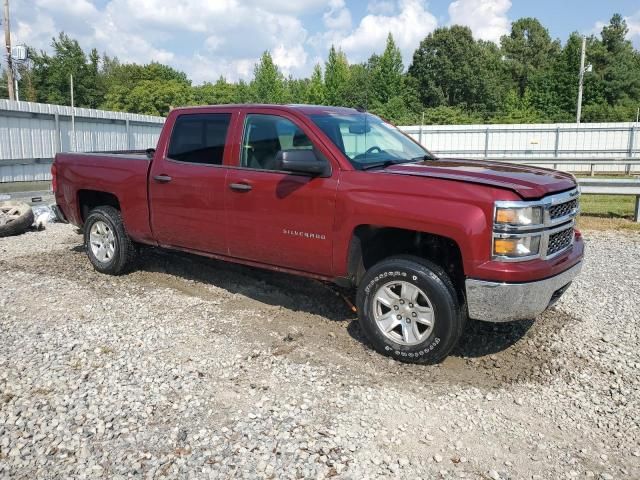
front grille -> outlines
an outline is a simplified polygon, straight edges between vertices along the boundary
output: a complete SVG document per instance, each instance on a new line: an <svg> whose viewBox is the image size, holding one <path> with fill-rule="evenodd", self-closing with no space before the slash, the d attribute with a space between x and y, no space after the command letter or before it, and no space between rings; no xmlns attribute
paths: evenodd
<svg viewBox="0 0 640 480"><path fill-rule="evenodd" d="M573 239L574 231L572 226L562 231L553 234L549 236L547 251L547 256L550 256L563 250L571 245Z"/></svg>
<svg viewBox="0 0 640 480"><path fill-rule="evenodd" d="M569 215L577 209L579 200L575 199L570 201L557 205L549 207L549 211L550 219L553 220Z"/></svg>

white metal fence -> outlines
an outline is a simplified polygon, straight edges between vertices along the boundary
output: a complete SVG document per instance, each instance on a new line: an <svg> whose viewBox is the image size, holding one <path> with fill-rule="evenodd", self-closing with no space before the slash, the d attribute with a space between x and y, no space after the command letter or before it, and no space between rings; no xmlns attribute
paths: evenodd
<svg viewBox="0 0 640 480"><path fill-rule="evenodd" d="M78 108L72 109L67 106L0 100L0 183L5 182L44 180L50 179L50 165L56 153L63 151L85 151L143 149L155 147L164 119L160 117Z"/></svg>
<svg viewBox="0 0 640 480"><path fill-rule="evenodd" d="M477 125L427 126L406 126L400 128L438 155L447 157L487 158L536 164L535 159L554 160L553 167L576 172L640 172L640 165L634 162L640 159L640 126L633 123L592 123L588 124ZM155 146L165 118L160 117L78 108L72 109L66 106L0 100L0 182L48 180L50 165L55 153L62 151L90 151L151 148ZM598 159L596 164L585 164L584 159ZM75 136L72 124L72 112L75 120Z"/></svg>
<svg viewBox="0 0 640 480"><path fill-rule="evenodd" d="M571 164L570 159L588 159L609 160L609 164L595 165L595 171L625 172L625 165L616 165L616 159L640 159L640 126L635 123L609 123L565 124L472 125L428 126L406 126L400 128L439 156L459 158L485 158L509 161L514 160L535 164L535 159L558 159L557 167L575 172L590 171L590 166L585 164ZM639 166L631 166L631 171L640 171Z"/></svg>

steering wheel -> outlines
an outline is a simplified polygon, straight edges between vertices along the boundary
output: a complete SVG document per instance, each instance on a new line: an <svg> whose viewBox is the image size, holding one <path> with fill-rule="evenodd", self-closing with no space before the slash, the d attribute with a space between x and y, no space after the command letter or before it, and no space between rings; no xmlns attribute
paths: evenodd
<svg viewBox="0 0 640 480"><path fill-rule="evenodd" d="M378 146L373 146L366 150L365 154L369 154L374 152L376 150L380 153L384 151Z"/></svg>

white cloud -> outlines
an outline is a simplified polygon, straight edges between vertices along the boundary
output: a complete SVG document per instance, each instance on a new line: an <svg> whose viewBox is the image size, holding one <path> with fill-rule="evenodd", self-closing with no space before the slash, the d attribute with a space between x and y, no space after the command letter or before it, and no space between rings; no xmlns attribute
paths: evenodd
<svg viewBox="0 0 640 480"><path fill-rule="evenodd" d="M347 30L351 28L352 22L351 14L349 10L346 6L344 0L331 0L329 4L329 10L323 14L323 18L324 24L327 29L336 31Z"/></svg>
<svg viewBox="0 0 640 480"><path fill-rule="evenodd" d="M145 63L156 61L167 63L184 70L197 83L214 80L221 74L232 80L250 77L255 63L264 50L270 50L276 62L285 74L299 75L308 73L313 66L306 64L308 33L298 16L321 13L337 5L339 10L346 10L343 0L308 0L302 1L280 0L194 0L179 2L168 2L164 0L110 0L101 6L93 0L79 0L61 2L57 0L26 0L18 3L14 13L14 38L40 49L49 49L52 37L63 31L76 38L85 49L96 48L123 61ZM336 22L346 25L344 13L339 12Z"/></svg>
<svg viewBox="0 0 640 480"><path fill-rule="evenodd" d="M221 37L217 35L212 35L206 38L204 43L207 49L207 50L214 51L218 49L225 43L224 38Z"/></svg>
<svg viewBox="0 0 640 480"><path fill-rule="evenodd" d="M372 14L379 15L393 15L396 10L396 5L394 1L390 0L372 0L367 6L367 11Z"/></svg>
<svg viewBox="0 0 640 480"><path fill-rule="evenodd" d="M402 52L405 65L410 62L414 51L425 36L437 27L437 18L427 10L426 2L422 0L400 0L397 4L397 15L369 14L362 18L358 26L350 33L346 35L337 35L329 36L330 41L336 44L345 51L352 61L364 61L374 52L380 52L384 49L388 33L392 34L396 43Z"/></svg>
<svg viewBox="0 0 640 480"><path fill-rule="evenodd" d="M284 44L280 44L272 51L272 57L274 61L279 67L285 76L287 76L303 68L307 62L307 53L302 45L286 46Z"/></svg>
<svg viewBox="0 0 640 480"><path fill-rule="evenodd" d="M629 28L628 37L631 41L632 40L637 47L640 47L640 9L634 14L630 16L624 18L625 19Z"/></svg>
<svg viewBox="0 0 640 480"><path fill-rule="evenodd" d="M450 18L450 24L456 24L470 26L475 38L496 42L499 42L501 36L507 34L510 29L510 22L507 16L508 11L511 7L511 0L455 0L449 6L448 10Z"/></svg>

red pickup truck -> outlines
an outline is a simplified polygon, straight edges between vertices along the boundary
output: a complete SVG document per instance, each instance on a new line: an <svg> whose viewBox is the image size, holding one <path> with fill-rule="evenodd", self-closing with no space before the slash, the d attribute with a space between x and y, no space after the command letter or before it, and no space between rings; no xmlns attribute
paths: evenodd
<svg viewBox="0 0 640 480"><path fill-rule="evenodd" d="M584 247L580 232L575 229L579 191L572 175L545 169L476 160L438 159L386 121L360 110L321 106L232 105L175 109L169 114L156 149L145 152L57 154L52 168L53 184L59 215L83 229L86 253L99 272L118 275L132 267L140 245L158 246L333 282L343 287L357 287L356 305L363 330L379 352L403 361L433 363L446 357L458 341L467 318L497 322L534 318L557 300L580 270Z"/></svg>

